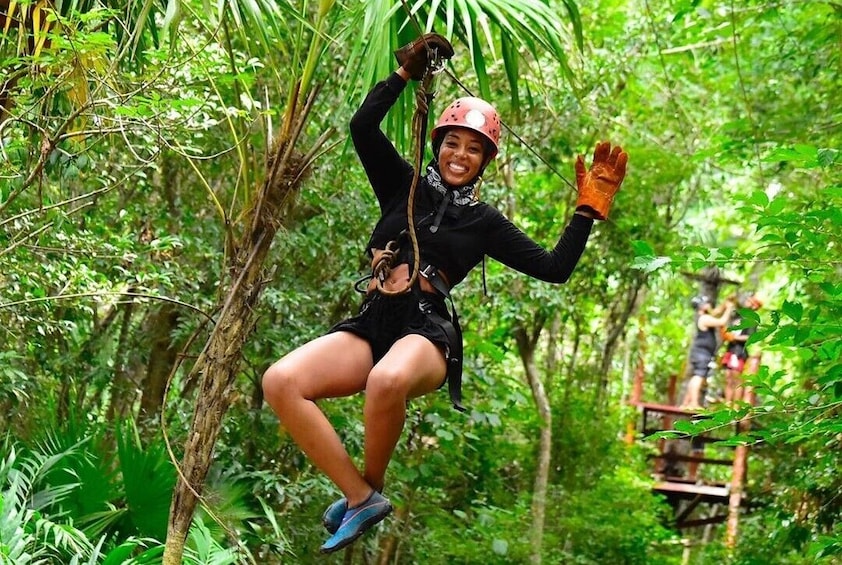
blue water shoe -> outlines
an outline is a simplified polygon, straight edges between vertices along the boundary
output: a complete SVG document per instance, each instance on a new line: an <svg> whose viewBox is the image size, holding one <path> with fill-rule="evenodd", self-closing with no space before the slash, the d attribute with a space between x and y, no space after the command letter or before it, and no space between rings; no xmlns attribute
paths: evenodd
<svg viewBox="0 0 842 565"><path fill-rule="evenodd" d="M384 519L393 509L391 503L377 491L372 491L371 495L360 505L346 510L337 531L320 548L321 553L331 553L343 548L352 543L370 528Z"/></svg>
<svg viewBox="0 0 842 565"><path fill-rule="evenodd" d="M334 534L340 526L343 518L347 509L347 500L343 497L329 505L323 514L322 521L324 527L330 534Z"/></svg>

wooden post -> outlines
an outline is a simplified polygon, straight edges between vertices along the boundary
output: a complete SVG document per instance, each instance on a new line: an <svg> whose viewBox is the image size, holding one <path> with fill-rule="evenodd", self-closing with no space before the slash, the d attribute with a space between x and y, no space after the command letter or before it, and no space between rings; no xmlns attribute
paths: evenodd
<svg viewBox="0 0 842 565"><path fill-rule="evenodd" d="M729 550L735 548L737 538L739 515L747 466L748 446L739 444L735 449L734 460L730 485L729 508L728 513L726 535L726 546ZM744 374L756 374L759 368L760 354L749 357L746 363ZM743 380L741 400L753 405L754 393L752 387L745 385ZM741 433L748 430L750 426L749 419L745 417L737 424L737 432Z"/></svg>
<svg viewBox="0 0 842 565"><path fill-rule="evenodd" d="M668 381L667 397L669 405L676 406L677 374L671 374Z"/></svg>
<svg viewBox="0 0 842 565"><path fill-rule="evenodd" d="M667 390L667 404L674 407L675 405L677 374L671 374L668 379ZM662 438L657 441L657 447L660 454L664 454L676 445L676 440L667 440ZM665 469L671 466L667 459L658 459L655 463L655 473L660 475L665 473ZM661 412L661 429L666 430L672 429L673 419L671 415Z"/></svg>
<svg viewBox="0 0 842 565"><path fill-rule="evenodd" d="M643 329L643 319L641 319L638 333L639 353L631 393L628 403L632 406L637 407L640 403L642 399L644 377L645 375L645 335ZM636 435L636 420L631 418L627 425L625 440L626 444L630 446L634 443Z"/></svg>

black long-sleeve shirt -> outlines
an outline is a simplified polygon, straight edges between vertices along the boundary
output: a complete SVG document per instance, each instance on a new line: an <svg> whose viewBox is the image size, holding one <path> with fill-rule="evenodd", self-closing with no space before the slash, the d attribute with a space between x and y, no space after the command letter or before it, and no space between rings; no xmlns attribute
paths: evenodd
<svg viewBox="0 0 842 565"><path fill-rule="evenodd" d="M426 184L426 177L421 177L416 191L415 214L416 233L422 258L443 272L452 286L460 283L485 255L525 274L547 282L562 283L568 280L583 252L594 221L581 215L574 215L553 249L549 252L531 239L494 207L482 202L459 206L450 203L437 231L433 232L429 228L443 196ZM413 166L399 155L391 142L380 129L380 124L407 84L398 74L394 73L373 88L351 120L350 127L353 143L380 205L381 215L368 243L368 249L382 249L407 228L407 202L413 175Z"/></svg>

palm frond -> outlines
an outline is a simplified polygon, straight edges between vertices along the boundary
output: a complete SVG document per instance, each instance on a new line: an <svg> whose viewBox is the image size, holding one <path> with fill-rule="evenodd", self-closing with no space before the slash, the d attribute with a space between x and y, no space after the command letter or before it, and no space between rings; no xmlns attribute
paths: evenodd
<svg viewBox="0 0 842 565"><path fill-rule="evenodd" d="M78 518L80 523L86 523L85 517L92 513L103 511L118 494L115 489L116 473L114 462L108 455L114 452L111 443L100 438L90 436L87 427L79 421L71 418L62 427L52 426L45 428L43 437L37 442L39 451L47 453L69 453L62 458L60 466L51 472L47 481L49 488L45 488L41 496L51 495L35 507L44 510L54 517L66 515ZM91 537L96 538L101 533L96 531L86 531Z"/></svg>
<svg viewBox="0 0 842 565"><path fill-rule="evenodd" d="M68 524L57 523L37 510L57 503L73 489L70 485L60 488L49 487L38 490L36 487L60 461L77 447L55 454L47 454L36 451L19 460L16 449L10 445L9 455L0 464L0 546L4 547L4 556L9 558L11 563L36 563L49 554L89 554L92 550L92 546L83 532Z"/></svg>
<svg viewBox="0 0 842 565"><path fill-rule="evenodd" d="M52 433L48 431L44 439L37 443L34 449L28 451L26 455L18 464L22 471L20 477L26 484L27 504L37 511L43 511L49 508L57 509L72 491L79 486L78 481L60 481L54 482L55 473L63 473L66 468L66 463L78 455L80 446L87 440L78 441L70 445L65 445ZM58 509L53 515L62 513Z"/></svg>
<svg viewBox="0 0 842 565"><path fill-rule="evenodd" d="M140 534L158 539L165 539L170 500L176 477L175 471L170 461L163 443L160 439L144 447L133 422L129 421L117 431L117 449L126 505L128 512L127 516Z"/></svg>
<svg viewBox="0 0 842 565"><path fill-rule="evenodd" d="M211 532L204 524L201 518L197 516L191 526L184 558L184 562L191 565L233 565L239 561L238 552L233 549L223 548L215 539Z"/></svg>
<svg viewBox="0 0 842 565"><path fill-rule="evenodd" d="M279 551L283 551L290 547L290 541L284 530L278 522L276 517L275 512L263 498L257 498L263 510L263 517L269 525L270 529L261 531L261 539L271 546L276 547ZM255 528L255 523L251 525Z"/></svg>
<svg viewBox="0 0 842 565"><path fill-rule="evenodd" d="M93 552L93 547L85 534L81 531L71 525L57 523L42 517L38 517L35 521L36 536L40 543L62 552L66 552L70 555L87 555Z"/></svg>
<svg viewBox="0 0 842 565"><path fill-rule="evenodd" d="M250 489L242 483L233 483L224 479L209 482L205 494L205 503L212 519L218 520L221 524L215 522L209 523L208 528L216 539L223 539L226 532L223 526L235 529L248 520L258 517L257 513L248 506L247 499L250 495Z"/></svg>
<svg viewBox="0 0 842 565"><path fill-rule="evenodd" d="M95 564L102 565L148 565L160 563L164 547L159 541L150 539L130 537L115 547L111 548L108 552L94 560L92 555L91 565Z"/></svg>
<svg viewBox="0 0 842 565"><path fill-rule="evenodd" d="M208 8L207 13L214 14L218 24L230 19L235 24L234 29L238 39L238 45L250 55L261 55L278 64L288 65L295 62L298 58L294 48L299 43L294 40L301 28L314 35L318 33L312 22L316 15L310 13L305 2L299 9L289 1L276 2L272 0L218 0L213 11Z"/></svg>
<svg viewBox="0 0 842 565"><path fill-rule="evenodd" d="M382 4L390 4L382 1L366 3L366 12L385 14L396 21L397 40L402 43L413 39L422 31L432 31L438 23L442 32L453 41L457 50L459 41L467 46L478 79L481 83L487 80L477 63L485 66L499 58L522 57L521 51L526 51L535 60L554 60L571 80L567 51L575 45L582 47L581 20L574 0L566 0L567 19L553 10L547 2L536 0L444 0L433 2L416 2L407 13L400 1L384 12ZM382 17L367 13L363 15L367 24L363 31L363 37L374 38L378 35L392 30L384 29ZM505 50L497 49L503 36L517 48ZM370 41L372 55L377 56L376 49L382 45L381 41ZM483 96L490 96L490 90L487 84L479 88ZM418 30L420 22L424 22L424 29Z"/></svg>
<svg viewBox="0 0 842 565"><path fill-rule="evenodd" d="M39 550L35 544L35 535L28 526L33 521L34 511L26 507L27 488L21 472L17 468L17 453L14 446L9 446L8 455L0 463L0 547L4 548L4 562L29 564L45 553L43 547Z"/></svg>
<svg viewBox="0 0 842 565"><path fill-rule="evenodd" d="M522 65L552 65L571 85L575 80L568 61L570 51L582 46L581 20L574 0L564 0L566 11L556 12L546 0L417 0L413 3L391 0L371 0L351 7L347 27L336 32L340 38L350 34L367 40L350 42L354 47L347 56L348 89L346 99L360 98L374 83L396 67L391 52L426 31L436 31L448 37L454 45L456 56L449 66L451 74L473 94L493 101L500 96L492 92L492 81L496 73L504 73L509 86L509 97L514 111L518 111L521 103L520 92ZM386 126L398 146L406 149L404 133L396 126L407 123L412 109L412 98L406 95L389 116ZM465 67L463 54L466 47L472 77L461 77L456 69ZM535 76L543 75L536 69Z"/></svg>
<svg viewBox="0 0 842 565"><path fill-rule="evenodd" d="M128 508L118 508L112 504L108 504L108 509L83 515L79 520L79 523L83 528L87 535L94 538L105 534L113 529L125 519L128 513Z"/></svg>

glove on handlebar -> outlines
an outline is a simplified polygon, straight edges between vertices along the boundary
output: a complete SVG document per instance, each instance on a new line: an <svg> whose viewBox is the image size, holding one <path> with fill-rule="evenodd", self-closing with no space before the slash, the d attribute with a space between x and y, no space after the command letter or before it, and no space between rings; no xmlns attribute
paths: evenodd
<svg viewBox="0 0 842 565"><path fill-rule="evenodd" d="M427 33L410 43L405 45L394 52L395 57L398 62L410 75L413 80L422 80L429 63L429 57L434 50L438 59L449 59L453 57L454 53L453 47L447 39L437 33Z"/></svg>
<svg viewBox="0 0 842 565"><path fill-rule="evenodd" d="M607 218L614 196L620 187L625 175L628 156L619 145L612 148L610 142L605 141L597 144L594 153L593 161L590 170L586 168L583 156L578 155L575 166L578 195L576 209L585 208L589 209L594 213L595 219L603 220Z"/></svg>

